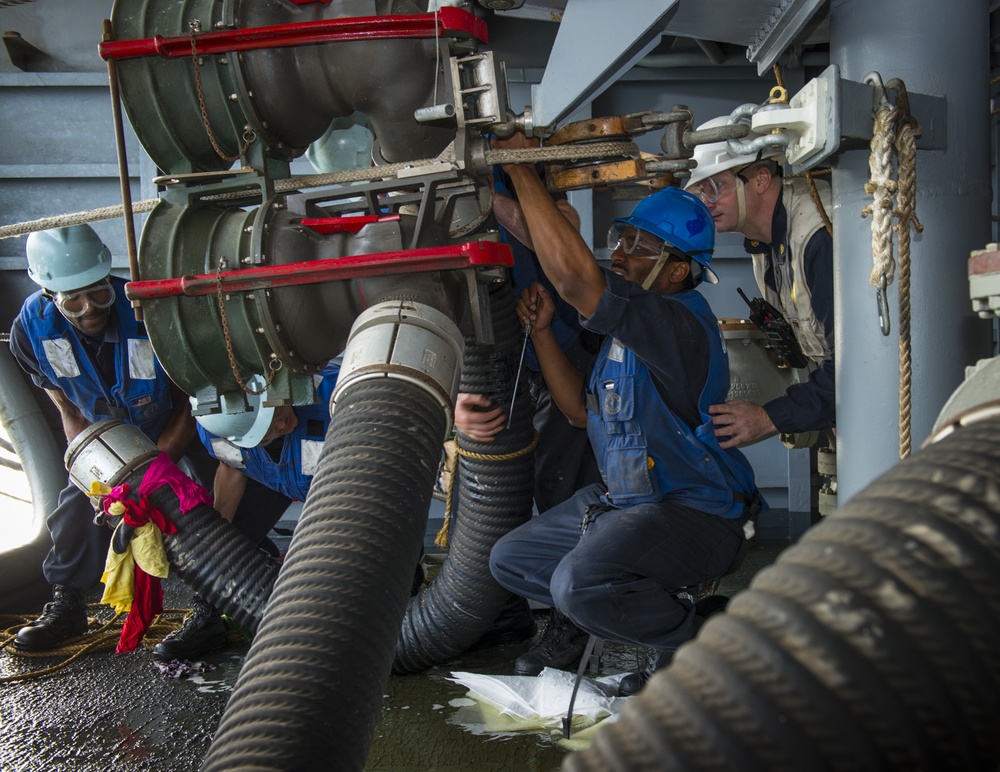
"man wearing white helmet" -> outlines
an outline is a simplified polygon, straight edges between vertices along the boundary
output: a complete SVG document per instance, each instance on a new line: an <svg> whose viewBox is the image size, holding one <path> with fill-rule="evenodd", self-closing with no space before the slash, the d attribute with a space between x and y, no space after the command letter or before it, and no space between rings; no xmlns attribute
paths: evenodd
<svg viewBox="0 0 1000 772"><path fill-rule="evenodd" d="M780 149L770 148L744 155L733 153L726 141L697 146L694 155L697 165L685 188L699 196L710 210L718 232L738 232L745 236L744 248L752 257L754 272L761 294L786 317L804 354L818 366L805 382L789 386L785 394L761 406L742 400L730 400L710 408L723 448L740 446L774 434L829 429L835 425L833 284L832 239L805 179L781 180ZM814 182L824 210L831 210L831 187L823 181ZM699 130L728 125L728 117L720 117L699 126Z"/></svg>
<svg viewBox="0 0 1000 772"><path fill-rule="evenodd" d="M538 642L514 663L519 675L536 675L545 667L569 667L579 660L588 634L647 647L655 652L646 671L622 680L622 693L639 691L652 671L667 664L679 644L693 636L710 609L676 597L677 589L724 575L745 543L744 522L763 506L748 460L737 450L720 448L707 407L723 399L729 388L728 361L715 316L696 287L702 280L717 281L710 266L715 236L708 210L696 197L674 187L661 190L641 201L627 218L614 220L608 242L613 251L611 270L602 269L576 229L561 215L532 165L505 166L516 189L541 266L560 296L578 311L582 326L606 337L589 379L572 367L552 333L553 300L539 283L524 292L517 310L523 324L534 321L532 336L543 374L557 404L574 426L586 426L604 478L500 538L491 552L490 568L497 581L509 591L552 607L550 622ZM523 147L532 144L520 133L493 143L498 147Z"/></svg>
<svg viewBox="0 0 1000 772"><path fill-rule="evenodd" d="M187 396L169 380L153 353L147 334L136 320L121 279L111 276L111 252L89 225L32 233L27 240L28 275L41 289L26 299L10 333L10 350L37 386L45 390L60 411L65 435L70 442L90 424L106 418L119 418L138 427L176 462L187 452L195 437L195 423L189 412ZM45 520L54 545L43 562L43 575L53 587L53 601L46 605L41 616L19 631L13 645L28 652L54 649L66 638L84 633L88 626L84 593L101 579L112 531L94 525L94 510L87 496L71 481L59 496L57 508Z"/></svg>

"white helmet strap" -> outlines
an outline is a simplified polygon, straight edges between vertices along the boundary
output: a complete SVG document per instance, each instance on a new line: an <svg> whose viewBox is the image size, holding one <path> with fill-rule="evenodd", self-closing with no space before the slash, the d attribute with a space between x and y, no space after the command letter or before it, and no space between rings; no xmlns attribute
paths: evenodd
<svg viewBox="0 0 1000 772"><path fill-rule="evenodd" d="M737 173L735 176L735 185L738 207L738 219L735 231L742 232L746 223L747 213L746 197L743 177Z"/></svg>

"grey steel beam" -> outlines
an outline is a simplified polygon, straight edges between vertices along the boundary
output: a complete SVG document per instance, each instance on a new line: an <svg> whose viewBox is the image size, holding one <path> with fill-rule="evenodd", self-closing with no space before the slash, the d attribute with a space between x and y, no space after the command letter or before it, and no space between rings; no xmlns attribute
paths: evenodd
<svg viewBox="0 0 1000 772"><path fill-rule="evenodd" d="M678 0L618 0L612 6L596 0L577 0L567 5L542 80L532 91L532 118L535 126L553 126L604 91L621 75L655 47L662 32L665 19Z"/></svg>

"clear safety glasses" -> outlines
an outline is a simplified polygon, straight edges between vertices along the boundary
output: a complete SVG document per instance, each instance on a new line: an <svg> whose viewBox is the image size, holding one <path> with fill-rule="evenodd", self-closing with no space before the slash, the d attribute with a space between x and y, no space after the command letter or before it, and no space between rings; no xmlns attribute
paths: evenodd
<svg viewBox="0 0 1000 772"><path fill-rule="evenodd" d="M715 203L723 196L732 190L735 184L735 176L730 174L719 175L719 178L711 177L704 179L700 183L689 188L689 192L699 197L706 203Z"/></svg>
<svg viewBox="0 0 1000 772"><path fill-rule="evenodd" d="M607 244L610 251L614 252L620 248L625 254L653 258L658 258L667 245L663 240L649 241L649 236L636 228L619 224L612 224L608 231Z"/></svg>
<svg viewBox="0 0 1000 772"><path fill-rule="evenodd" d="M83 289L71 292L56 292L53 299L62 313L68 317L75 318L83 316L89 306L97 309L106 309L114 303L115 297L115 291L108 278Z"/></svg>

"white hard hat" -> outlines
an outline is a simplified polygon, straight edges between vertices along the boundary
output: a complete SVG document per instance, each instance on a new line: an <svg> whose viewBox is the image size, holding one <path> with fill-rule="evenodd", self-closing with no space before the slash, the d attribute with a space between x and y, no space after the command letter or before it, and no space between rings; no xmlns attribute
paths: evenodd
<svg viewBox="0 0 1000 772"><path fill-rule="evenodd" d="M752 152L742 155L733 153L727 140L697 145L694 150L693 158L697 163L684 187L688 189L705 179L727 170L742 167L760 160L774 158L780 162L783 151L782 147L766 147L758 152ZM730 124L730 119L727 114L703 123L697 130L719 128ZM743 142L748 143L759 136L752 131Z"/></svg>
<svg viewBox="0 0 1000 772"><path fill-rule="evenodd" d="M247 393L247 399L250 410L238 413L219 413L195 416L198 423L210 433L226 439L239 447L252 448L258 446L270 428L275 411L275 407L262 405L266 398L266 390L259 394ZM261 390L266 383L260 375L254 375L248 382L248 386L255 391ZM194 397L190 401L195 404Z"/></svg>

